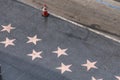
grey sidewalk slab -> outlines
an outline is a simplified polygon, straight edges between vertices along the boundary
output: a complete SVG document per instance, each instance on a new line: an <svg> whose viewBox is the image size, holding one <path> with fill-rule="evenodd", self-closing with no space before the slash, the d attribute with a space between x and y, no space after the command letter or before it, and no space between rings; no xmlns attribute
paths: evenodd
<svg viewBox="0 0 120 80"><path fill-rule="evenodd" d="M104 37L94 33L84 28L81 28L75 25L68 22L55 17L51 15L47 18L42 17L41 14L40 10L34 8L24 4L20 3L15 0L0 0L0 12L0 25L3 25L7 25L11 23L13 27L17 28L13 30L12 29L11 33L4 32L0 32L0 41L3 41L7 37L11 39L16 39L14 43L15 43L15 46L9 46L5 48L4 46L5 45L0 43L0 64L2 65L3 77L4 80L57 80L91 80L92 75L93 76L98 79L103 77L103 80L116 80L115 76L120 76L120 48L120 44ZM59 73L61 72L55 68L59 67L62 62L67 65L68 64L72 64L71 68L72 72L66 72L63 74ZM26 55L31 53L33 49L37 50L38 51L43 51L42 55L43 59L36 59L32 61L31 57L30 57ZM92 69L89 71L87 71L86 67L80 66L85 63L87 59L91 61L92 62L97 61L96 65L99 69ZM63 49L67 48L69 49L65 52L69 55L67 56L61 56L57 59L57 55L51 52L56 50L58 46L62 48ZM43 41L37 42L37 45L30 44L26 43L28 41L27 37L29 36L33 36L36 35ZM6 6L2 8L2 6L7 2ZM2 26L0 26L0 31L2 28Z"/></svg>

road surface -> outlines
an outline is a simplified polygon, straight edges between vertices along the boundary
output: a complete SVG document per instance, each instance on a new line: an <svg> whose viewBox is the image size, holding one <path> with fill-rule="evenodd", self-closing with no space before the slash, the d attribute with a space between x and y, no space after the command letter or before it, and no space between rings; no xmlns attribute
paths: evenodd
<svg viewBox="0 0 120 80"><path fill-rule="evenodd" d="M2 75L2 79L5 80L95 80L99 79L108 80L119 80L120 72L120 43L114 42L114 41L99 35L95 33L90 31L86 28L82 28L68 22L55 17L51 15L47 18L42 17L40 12L41 11L25 4L19 2L15 0L0 0L0 54L0 62L2 69L1 68ZM6 25L8 27L10 27L5 29ZM32 56L29 55L33 52Z"/></svg>

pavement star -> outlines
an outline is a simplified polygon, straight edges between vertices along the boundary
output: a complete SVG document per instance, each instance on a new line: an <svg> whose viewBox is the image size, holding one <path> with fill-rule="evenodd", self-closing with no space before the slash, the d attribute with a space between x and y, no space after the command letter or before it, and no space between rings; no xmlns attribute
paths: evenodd
<svg viewBox="0 0 120 80"><path fill-rule="evenodd" d="M66 53L67 49L61 49L59 46L57 50L58 51L54 51L52 52L57 54L57 57L60 57L62 55L69 55Z"/></svg>
<svg viewBox="0 0 120 80"><path fill-rule="evenodd" d="M119 80L120 80L120 76L114 76Z"/></svg>
<svg viewBox="0 0 120 80"><path fill-rule="evenodd" d="M0 31L7 31L9 34L12 29L15 29L15 27L11 27L11 24L10 24L6 26L0 25L4 28Z"/></svg>
<svg viewBox="0 0 120 80"><path fill-rule="evenodd" d="M5 48L6 47L10 45L14 45L13 46L16 44L12 43L16 40L15 39L11 39L11 40L7 38L6 39L5 41L1 41L0 43L5 44Z"/></svg>
<svg viewBox="0 0 120 80"><path fill-rule="evenodd" d="M82 64L82 66L86 66L87 67L87 71L88 71L92 68L96 68L96 69L98 68L94 65L98 62L97 61L95 62L90 62L88 59L86 64Z"/></svg>
<svg viewBox="0 0 120 80"><path fill-rule="evenodd" d="M92 80L104 80L102 79L96 79L96 78L92 76Z"/></svg>
<svg viewBox="0 0 120 80"><path fill-rule="evenodd" d="M33 51L31 54L27 54L28 56L32 56L32 60L36 59L37 58L42 58L41 54L42 52L43 51L37 52L34 50Z"/></svg>
<svg viewBox="0 0 120 80"><path fill-rule="evenodd" d="M40 39L39 38L38 40L37 35L36 35L32 37L26 37L30 40L27 41L27 43L32 43L36 45L37 42L42 40Z"/></svg>
<svg viewBox="0 0 120 80"><path fill-rule="evenodd" d="M65 71L72 72L69 68L73 65L72 64L70 65L65 65L62 63L61 62L61 67L55 68L61 70L61 73L62 75Z"/></svg>

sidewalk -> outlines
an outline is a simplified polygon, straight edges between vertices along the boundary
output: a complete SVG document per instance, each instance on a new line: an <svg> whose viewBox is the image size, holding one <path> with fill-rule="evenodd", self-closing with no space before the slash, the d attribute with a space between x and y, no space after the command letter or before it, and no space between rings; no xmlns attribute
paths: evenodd
<svg viewBox="0 0 120 80"><path fill-rule="evenodd" d="M49 9L49 11L56 14L64 17L68 19L76 22L87 26L87 27L91 27L91 28L105 33L116 38L120 39L120 26L119 28L120 22L120 10L119 10L112 8L109 7L103 4L99 3L95 0L80 0L82 1L76 0L68 0L70 1L66 0L59 1L53 0L17 0L33 6L39 9L40 7L41 9L41 5L45 3L48 5ZM103 1L105 1L117 6L119 6L119 3L115 1L102 0Z"/></svg>

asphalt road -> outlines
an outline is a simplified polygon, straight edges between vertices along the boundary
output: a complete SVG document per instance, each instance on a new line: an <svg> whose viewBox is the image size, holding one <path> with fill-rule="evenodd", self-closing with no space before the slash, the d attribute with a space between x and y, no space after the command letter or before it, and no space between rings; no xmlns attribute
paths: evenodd
<svg viewBox="0 0 120 80"><path fill-rule="evenodd" d="M9 33L6 31L2 31L0 32L0 60L2 75L3 80L94 80L98 79L109 80L120 80L115 77L116 76L120 76L120 43L118 43L104 37L94 33L84 28L79 27L75 25L65 21L57 18L51 15L47 18L42 17L41 14L40 10L34 8L24 4L15 0L0 0L0 25L4 25L12 24L11 25L16 28L14 29ZM36 58L33 62L31 57L26 55L31 53L34 48L37 51L43 51L41 55L44 58L38 59L40 58ZM43 40L36 43L38 44L35 45L31 43L26 43L28 40L27 36L35 36L33 35L37 35L38 39L39 38ZM65 71L62 75L60 71L61 70L55 69L60 66L61 63L64 63L66 65L72 64L69 71ZM57 55L52 52L56 50L58 46L63 49L67 49L67 52L66 50L67 55L61 55L58 59ZM6 47L5 46L5 45L1 43L2 40L3 42L7 36L10 39L16 39L14 42L14 46L10 45ZM81 64L85 64L88 59L91 62L96 62L95 66L98 68L92 67L88 72L86 67ZM0 30L2 30L2 26L0 26Z"/></svg>

